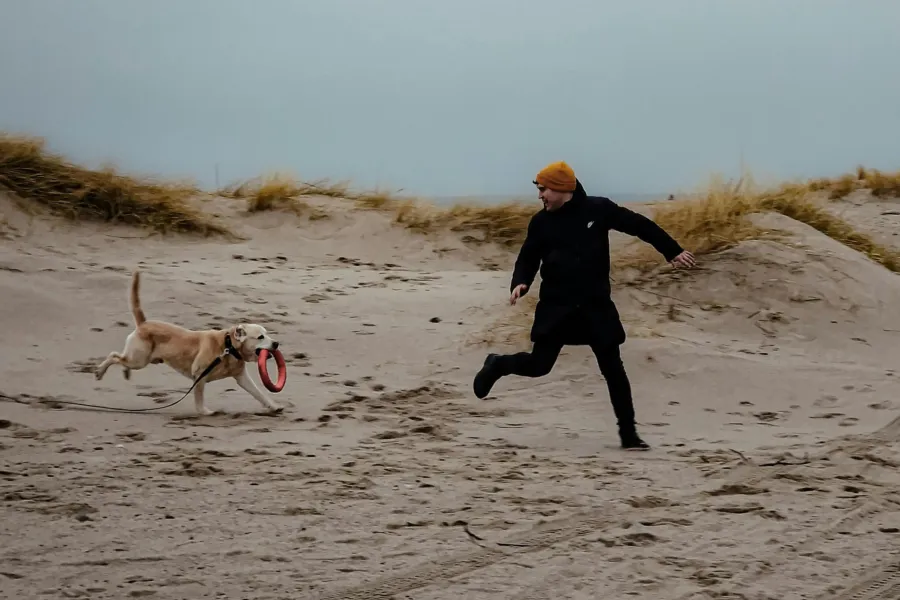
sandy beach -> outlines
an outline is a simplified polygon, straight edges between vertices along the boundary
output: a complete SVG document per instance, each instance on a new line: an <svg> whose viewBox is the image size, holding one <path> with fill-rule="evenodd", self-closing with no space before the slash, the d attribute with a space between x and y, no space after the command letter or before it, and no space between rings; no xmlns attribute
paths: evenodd
<svg viewBox="0 0 900 600"><path fill-rule="evenodd" d="M696 270L676 273L666 264L640 275L617 276L612 288L629 336L622 353L634 390L639 429L651 452L620 451L607 389L588 348L566 348L551 375L541 379L505 378L483 402L473 396L470 382L488 352L529 348L516 325L532 304L508 305L509 276L516 248L471 244L457 231L422 235L397 226L392 216L331 198L307 198L317 217L275 211L248 215L227 198L207 198L202 209L217 213L243 240L151 235L137 228L26 214L7 194L0 201L0 329L3 338L0 378L0 590L4 598L295 599L700 599L899 598L900 590L900 275L810 227L776 213L753 216L760 227L784 231L783 239L748 240L700 259ZM261 323L278 339L288 361L288 386L272 398L287 409L272 417L230 380L208 385L205 402L220 414L197 418L191 399L160 411L126 414L53 404L59 399L141 409L176 400L191 383L164 365L152 365L125 380L116 366L98 383L92 369L111 351L120 350L133 325L127 302L131 272L142 269L142 303L147 316L192 328L225 328L240 321ZM900 248L900 203L859 192L828 204L828 209L887 246Z"/></svg>

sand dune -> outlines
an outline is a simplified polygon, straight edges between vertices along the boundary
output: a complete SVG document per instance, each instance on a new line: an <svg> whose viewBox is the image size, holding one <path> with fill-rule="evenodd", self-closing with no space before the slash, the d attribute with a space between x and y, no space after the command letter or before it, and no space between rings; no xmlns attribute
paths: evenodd
<svg viewBox="0 0 900 600"><path fill-rule="evenodd" d="M358 201L307 196L302 211L247 212L232 198L204 197L197 205L238 235L235 239L152 235L132 226L26 214L9 193L0 202L0 326L4 334L0 413L0 504L3 517L0 588L9 598L295 598L443 600L453 598L896 598L900 533L900 275L807 225L773 213L750 216L756 227L779 235L741 241L702 256L701 268L685 274L664 266L616 271L615 295L630 336L623 353L634 387L640 428L655 450L636 454L620 452L603 380L586 348L566 349L552 374L540 380L504 379L486 401L473 398L470 381L489 346L520 349L529 306L506 305L512 255L503 245L466 240L467 232L442 229L424 235L398 225L390 210L360 210ZM222 414L197 419L190 400L154 413L124 414L54 405L64 399L139 409L178 398L190 383L161 365L134 372L126 382L114 368L98 383L91 370L107 352L119 349L132 324L126 301L130 271L143 268L142 301L148 316L192 327L224 327L238 320L261 322L281 341L289 362L288 386L274 399L288 407L280 417L261 416L254 400L226 381L207 387L207 404ZM896 200L857 191L843 200L823 200L824 206L889 249L898 250Z"/></svg>

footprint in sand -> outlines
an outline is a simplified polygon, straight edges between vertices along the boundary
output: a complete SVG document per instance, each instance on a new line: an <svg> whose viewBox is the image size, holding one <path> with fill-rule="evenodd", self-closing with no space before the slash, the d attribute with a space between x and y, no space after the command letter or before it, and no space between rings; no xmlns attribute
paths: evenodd
<svg viewBox="0 0 900 600"><path fill-rule="evenodd" d="M173 395L178 393L177 389L176 390L162 391L139 392L135 395L139 397L147 397L152 399L154 403L161 404L166 403L172 399Z"/></svg>
<svg viewBox="0 0 900 600"><path fill-rule="evenodd" d="M821 397L813 402L813 406L820 408L832 408L837 406L840 404L840 400L836 396L830 395L826 395Z"/></svg>
<svg viewBox="0 0 900 600"><path fill-rule="evenodd" d="M782 417L779 413L775 412L768 411L756 412L751 414L760 421L767 423L775 421L781 419Z"/></svg>
<svg viewBox="0 0 900 600"><path fill-rule="evenodd" d="M313 293L303 297L303 300L308 303L318 303L322 301L326 301L331 299L331 297L324 294L317 293Z"/></svg>
<svg viewBox="0 0 900 600"><path fill-rule="evenodd" d="M832 419L845 416L844 413L832 412L827 413L820 413L812 416L809 418L816 419Z"/></svg>
<svg viewBox="0 0 900 600"><path fill-rule="evenodd" d="M868 407L875 410L889 410L895 408L895 403L890 400L885 400L883 401L877 402L869 404Z"/></svg>
<svg viewBox="0 0 900 600"><path fill-rule="evenodd" d="M96 365L100 363L105 357L95 357L90 359L74 361L75 362L70 363L65 367L67 371L75 373L92 373L95 371Z"/></svg>

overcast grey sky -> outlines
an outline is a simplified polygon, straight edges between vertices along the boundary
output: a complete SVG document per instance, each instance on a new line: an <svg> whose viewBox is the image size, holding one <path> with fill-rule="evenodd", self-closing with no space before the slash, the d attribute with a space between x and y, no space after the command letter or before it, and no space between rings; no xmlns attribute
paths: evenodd
<svg viewBox="0 0 900 600"><path fill-rule="evenodd" d="M800 177L848 171L859 163L886 169L900 168L900 1L889 0L556 0L275 0L0 0L0 129L46 136L52 147L92 166L109 159L127 170L195 178L212 186L218 162L222 183L272 169L288 169L306 178L352 178L359 186L382 185L432 195L532 193L531 178L546 163L563 158L572 164L590 193L666 193L699 184L713 171L735 173L741 156L759 176Z"/></svg>

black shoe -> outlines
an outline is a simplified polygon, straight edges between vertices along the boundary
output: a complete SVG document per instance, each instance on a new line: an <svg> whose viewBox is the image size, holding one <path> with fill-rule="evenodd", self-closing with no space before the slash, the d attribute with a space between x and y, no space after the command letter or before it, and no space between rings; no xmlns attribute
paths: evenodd
<svg viewBox="0 0 900 600"><path fill-rule="evenodd" d="M477 398L482 399L490 393L492 387L501 376L498 372L496 363L498 358L498 354L489 354L485 360L482 368L476 375L473 382L473 389Z"/></svg>
<svg viewBox="0 0 900 600"><path fill-rule="evenodd" d="M620 433L621 446L623 449L634 450L649 450L650 446L640 438L636 432L630 432L628 433Z"/></svg>

